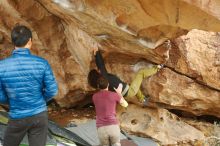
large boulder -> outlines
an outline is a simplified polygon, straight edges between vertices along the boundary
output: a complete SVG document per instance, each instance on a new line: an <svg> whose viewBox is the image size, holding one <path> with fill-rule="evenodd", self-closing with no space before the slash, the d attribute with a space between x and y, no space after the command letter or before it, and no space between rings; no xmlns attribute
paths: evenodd
<svg viewBox="0 0 220 146"><path fill-rule="evenodd" d="M87 75L90 69L94 68L94 60L93 53L91 48L100 45L101 47L108 71L116 74L123 80L130 84L135 75L133 67L137 62L142 61L154 64L165 64L165 68L147 80L143 85L143 91L151 97L149 106L161 111L159 112L142 109L137 106L129 106L128 110L140 109L140 114L148 112L159 117L165 113L174 116L165 109L174 109L193 113L195 115L210 115L219 117L220 88L219 63L219 45L220 15L219 4L218 0L200 0L196 1L188 0L128 0L124 1L112 0L49 0L1 0L0 5L0 58L2 59L10 55L14 47L10 42L10 30L18 23L30 27L33 32L33 43L32 53L38 55L47 59L51 65L59 85L59 93L55 98L58 104L63 107L68 107L81 105L84 100L91 102L91 97L87 94L94 90L87 84ZM180 141L200 139L204 136L201 133L187 125L182 124L191 132L192 136L179 134L178 131L185 132L184 129L178 128L178 122L172 121L167 123L167 116L162 118L165 122L159 123L166 125L176 124L178 130L173 130L169 127L155 127L156 131L161 128L164 130L151 137L165 144L174 144ZM132 131L141 132L148 136L152 134L147 131L135 130L133 125ZM169 47L165 41L171 39L171 50L168 52ZM139 105L134 96L129 101ZM123 127L129 129L129 126L122 122ZM181 138L171 137L174 135L181 135ZM162 140L165 136L168 140Z"/></svg>
<svg viewBox="0 0 220 146"><path fill-rule="evenodd" d="M220 91L220 33L203 31L201 30L195 30L195 29L191 31L186 35L184 35L175 39L175 44L176 46L171 49L170 54L170 59L167 64L173 68L177 71L198 81L203 84L213 88L219 91Z"/></svg>
<svg viewBox="0 0 220 146"><path fill-rule="evenodd" d="M141 136L150 137L157 141L158 141L163 145L171 144L186 143L189 141L202 140L204 139L204 134L200 131L181 120L180 118L166 110L161 108L144 108L144 109L139 106L134 105L130 104L128 109L124 110L122 108L118 114L118 116L120 120L120 124L122 128L130 132L130 133L134 133Z"/></svg>
<svg viewBox="0 0 220 146"><path fill-rule="evenodd" d="M186 76L182 75L179 74L173 71L168 68L163 68L159 73L154 76L150 77L145 83L144 85L146 94L149 94L151 103L152 102L157 104L155 106L159 107L162 105L168 109L176 109L189 112L194 114L198 116L203 115L212 115L220 118L220 106L219 108L220 100L220 92L216 90L211 89L205 85L199 84L194 80Z"/></svg>

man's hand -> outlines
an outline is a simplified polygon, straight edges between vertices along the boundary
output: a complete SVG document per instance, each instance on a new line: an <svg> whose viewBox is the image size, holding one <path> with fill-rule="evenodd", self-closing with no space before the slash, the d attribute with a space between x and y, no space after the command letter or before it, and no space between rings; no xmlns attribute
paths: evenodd
<svg viewBox="0 0 220 146"><path fill-rule="evenodd" d="M171 41L170 40L166 40L165 43L167 48L170 50L172 46L171 45Z"/></svg>
<svg viewBox="0 0 220 146"><path fill-rule="evenodd" d="M159 64L161 65L157 65L158 70L159 69L162 69L164 66L164 64Z"/></svg>
<svg viewBox="0 0 220 146"><path fill-rule="evenodd" d="M95 47L92 49L94 54L95 55L97 54L95 53L99 50L98 47Z"/></svg>
<svg viewBox="0 0 220 146"><path fill-rule="evenodd" d="M121 95L120 105L124 107L127 107L128 105L127 101L125 100L121 93L122 91L123 86L121 82L120 85L119 83L117 90L115 87L114 89L116 92L116 94L117 92L120 97Z"/></svg>
<svg viewBox="0 0 220 146"><path fill-rule="evenodd" d="M123 86L121 82L120 85L119 83L117 90L115 87L114 90L119 94L123 93L122 92L122 90Z"/></svg>
<svg viewBox="0 0 220 146"><path fill-rule="evenodd" d="M127 107L128 105L127 101L124 99L125 98L121 96L120 105L123 107Z"/></svg>

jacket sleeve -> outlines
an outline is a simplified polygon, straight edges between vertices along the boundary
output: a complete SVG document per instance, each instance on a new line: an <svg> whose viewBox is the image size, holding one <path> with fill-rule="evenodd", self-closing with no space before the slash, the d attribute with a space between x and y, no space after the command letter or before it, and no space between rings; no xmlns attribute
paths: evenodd
<svg viewBox="0 0 220 146"><path fill-rule="evenodd" d="M0 103L4 104L8 104L8 98L6 94L4 89L2 88L2 84L0 79Z"/></svg>
<svg viewBox="0 0 220 146"><path fill-rule="evenodd" d="M43 95L45 99L47 102L52 99L52 97L56 95L58 91L58 86L54 76L51 68L49 64L48 63L47 61L46 67L45 74L44 72L43 87Z"/></svg>
<svg viewBox="0 0 220 146"><path fill-rule="evenodd" d="M97 68L99 69L103 77L104 76L106 78L108 78L108 73L106 69L104 61L100 51L97 51L95 56L95 60Z"/></svg>

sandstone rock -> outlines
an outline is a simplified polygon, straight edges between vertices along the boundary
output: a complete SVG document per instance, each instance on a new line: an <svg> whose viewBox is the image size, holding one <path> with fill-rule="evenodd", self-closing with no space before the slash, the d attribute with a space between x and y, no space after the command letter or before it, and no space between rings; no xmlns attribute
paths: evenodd
<svg viewBox="0 0 220 146"><path fill-rule="evenodd" d="M142 118L141 116L132 121L133 125L130 130L154 138L165 144L196 139L200 139L204 136L198 131L188 125L181 122L173 121L167 115L175 116L160 108L171 108L190 112L196 115L202 115L207 114L219 117L219 86L219 66L220 62L219 58L219 33L209 32L208 31L220 32L220 17L219 4L218 0L200 0L196 1L188 0L125 0L127 1L109 0L104 1L98 0L67 0L63 1L59 0L5 0L0 2L0 34L4 37L3 42L0 42L0 58L2 59L10 55L13 46L10 42L10 33L15 24L24 24L32 29L34 43L31 52L47 59L51 65L59 85L59 93L56 97L57 103L63 107L69 107L83 105L82 101L91 102L91 97L87 98L87 93L93 90L87 83L87 75L90 69L94 68L94 60L91 48L100 44L108 71L116 74L124 81L130 83L135 75L131 67L138 61L147 61L154 64L165 63L169 57L166 66L173 70L164 69L144 84L143 89L151 95L150 105L156 109L154 110L147 109L148 113L146 121L151 114L154 120L156 116L158 121L162 121L160 125L153 124L153 127L149 127L150 132L135 126ZM137 109L140 114L146 114L145 110L133 105L128 108L128 110L133 110ZM167 46L164 42L169 38L172 42L172 48L169 54L167 52ZM135 97L128 100L138 105ZM123 127L129 130L130 128L122 122ZM205 31L191 30L197 28ZM175 125L176 129L172 129L171 125ZM179 124L185 128L180 128ZM158 132L161 128L163 132ZM175 137L180 134L180 138ZM123 119L127 117L120 116ZM150 133L154 133L152 137ZM131 118L128 113L128 118Z"/></svg>
<svg viewBox="0 0 220 146"><path fill-rule="evenodd" d="M144 108L144 109L138 106L130 104L128 109L121 109L119 113L118 112L118 116L120 120L120 126L124 129L132 133L147 137L150 137L158 141L163 145L173 144L177 144L179 142L184 142L198 140L204 139L204 134L200 131L184 122L179 118L173 114L169 113L167 110L159 108L155 109L156 108Z"/></svg>
<svg viewBox="0 0 220 146"><path fill-rule="evenodd" d="M0 44L2 44L4 40L4 38L2 34L0 34Z"/></svg>
<svg viewBox="0 0 220 146"><path fill-rule="evenodd" d="M49 60L59 82L59 94L56 98L64 98L71 90L80 89L87 90L91 89L87 85L86 77L89 70L92 59L92 51L89 49L98 43L102 45L103 50L111 54L118 53L131 56L134 60L139 58L143 58L156 63L161 63L165 62L164 49L151 49L163 43L166 38L174 38L186 33L190 29L195 27L197 28L218 31L219 27L215 27L219 22L211 12L207 14L198 8L189 3L173 1L156 1L152 3L149 1L126 1L126 3L115 1L109 1L103 2L91 0L87 1L66 1L61 3L60 1L45 1L47 0L31 1L24 0L16 1L0 1L2 20L0 24L3 32L7 35L6 39L10 40L10 29L17 23L21 23L26 25L34 30L34 52L39 55ZM209 19L209 23L204 25L202 20ZM189 18L184 16L189 14L182 12L191 12Z"/></svg>
<svg viewBox="0 0 220 146"><path fill-rule="evenodd" d="M208 0L195 0L197 1L191 0L182 0L192 5L194 5L199 8L203 10L209 14L211 14L216 17L216 18L220 20L220 14L219 7L218 7L220 4L220 2L217 0L210 0L212 1Z"/></svg>
<svg viewBox="0 0 220 146"><path fill-rule="evenodd" d="M1 105L0 107L0 111L5 111L5 110Z"/></svg>
<svg viewBox="0 0 220 146"><path fill-rule="evenodd" d="M168 65L174 67L177 71L182 73L204 83L205 84L218 90L220 90L220 33L208 32L200 30L192 30L186 35L180 37L175 40L177 47L173 47L171 51L170 52L170 59L168 63Z"/></svg>
<svg viewBox="0 0 220 146"><path fill-rule="evenodd" d="M0 42L0 59L3 59L9 56L13 50L13 45L11 45L9 40L3 39L2 40L2 42ZM2 34L2 38L4 38L5 38L5 35Z"/></svg>
<svg viewBox="0 0 220 146"><path fill-rule="evenodd" d="M33 42L32 53L40 56L47 59L52 67L55 75L59 83L59 93L56 99L64 98L64 96L68 94L72 87L68 87L68 85L74 86L74 88L81 88L85 89L87 87L83 84L79 84L76 80L71 80L74 78L72 77L86 80L86 76L83 72L78 62L72 57L70 52L67 47L67 44L65 39L64 30L59 18L52 15L36 1L28 1L23 0L19 1L0 1L0 7L2 22L1 20L0 26L5 39L5 44L10 44L10 32L14 25L18 23L21 24L26 25L33 30ZM7 55L2 56L1 58L5 58L5 57L10 55L10 53L14 46L7 47L8 50L3 47L2 51L4 55L6 51L8 51ZM78 68L78 70L73 70L76 72L69 71L69 70ZM59 103L63 106L66 104ZM84 76L84 78L81 77Z"/></svg>
<svg viewBox="0 0 220 146"><path fill-rule="evenodd" d="M159 108L161 106L172 109L177 109L190 112L195 114L198 115L212 115L218 117L220 117L220 106L219 108L220 100L220 92L217 91L209 88L203 85L197 83L193 80L184 75L180 75L167 68L164 68L157 74L149 78L147 82L146 81L144 86L146 90L146 92L151 96L150 101L157 103Z"/></svg>

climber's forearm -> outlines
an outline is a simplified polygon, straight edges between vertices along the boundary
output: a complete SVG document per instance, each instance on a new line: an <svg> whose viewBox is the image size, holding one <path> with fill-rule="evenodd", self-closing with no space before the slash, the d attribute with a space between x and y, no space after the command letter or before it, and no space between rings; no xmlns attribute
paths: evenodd
<svg viewBox="0 0 220 146"><path fill-rule="evenodd" d="M120 104L121 106L126 107L128 106L128 103L127 102L121 94Z"/></svg>
<svg viewBox="0 0 220 146"><path fill-rule="evenodd" d="M109 76L107 75L108 73L106 69L104 60L100 51L97 51L95 56L95 60L97 68L100 70L101 74L105 77Z"/></svg>

